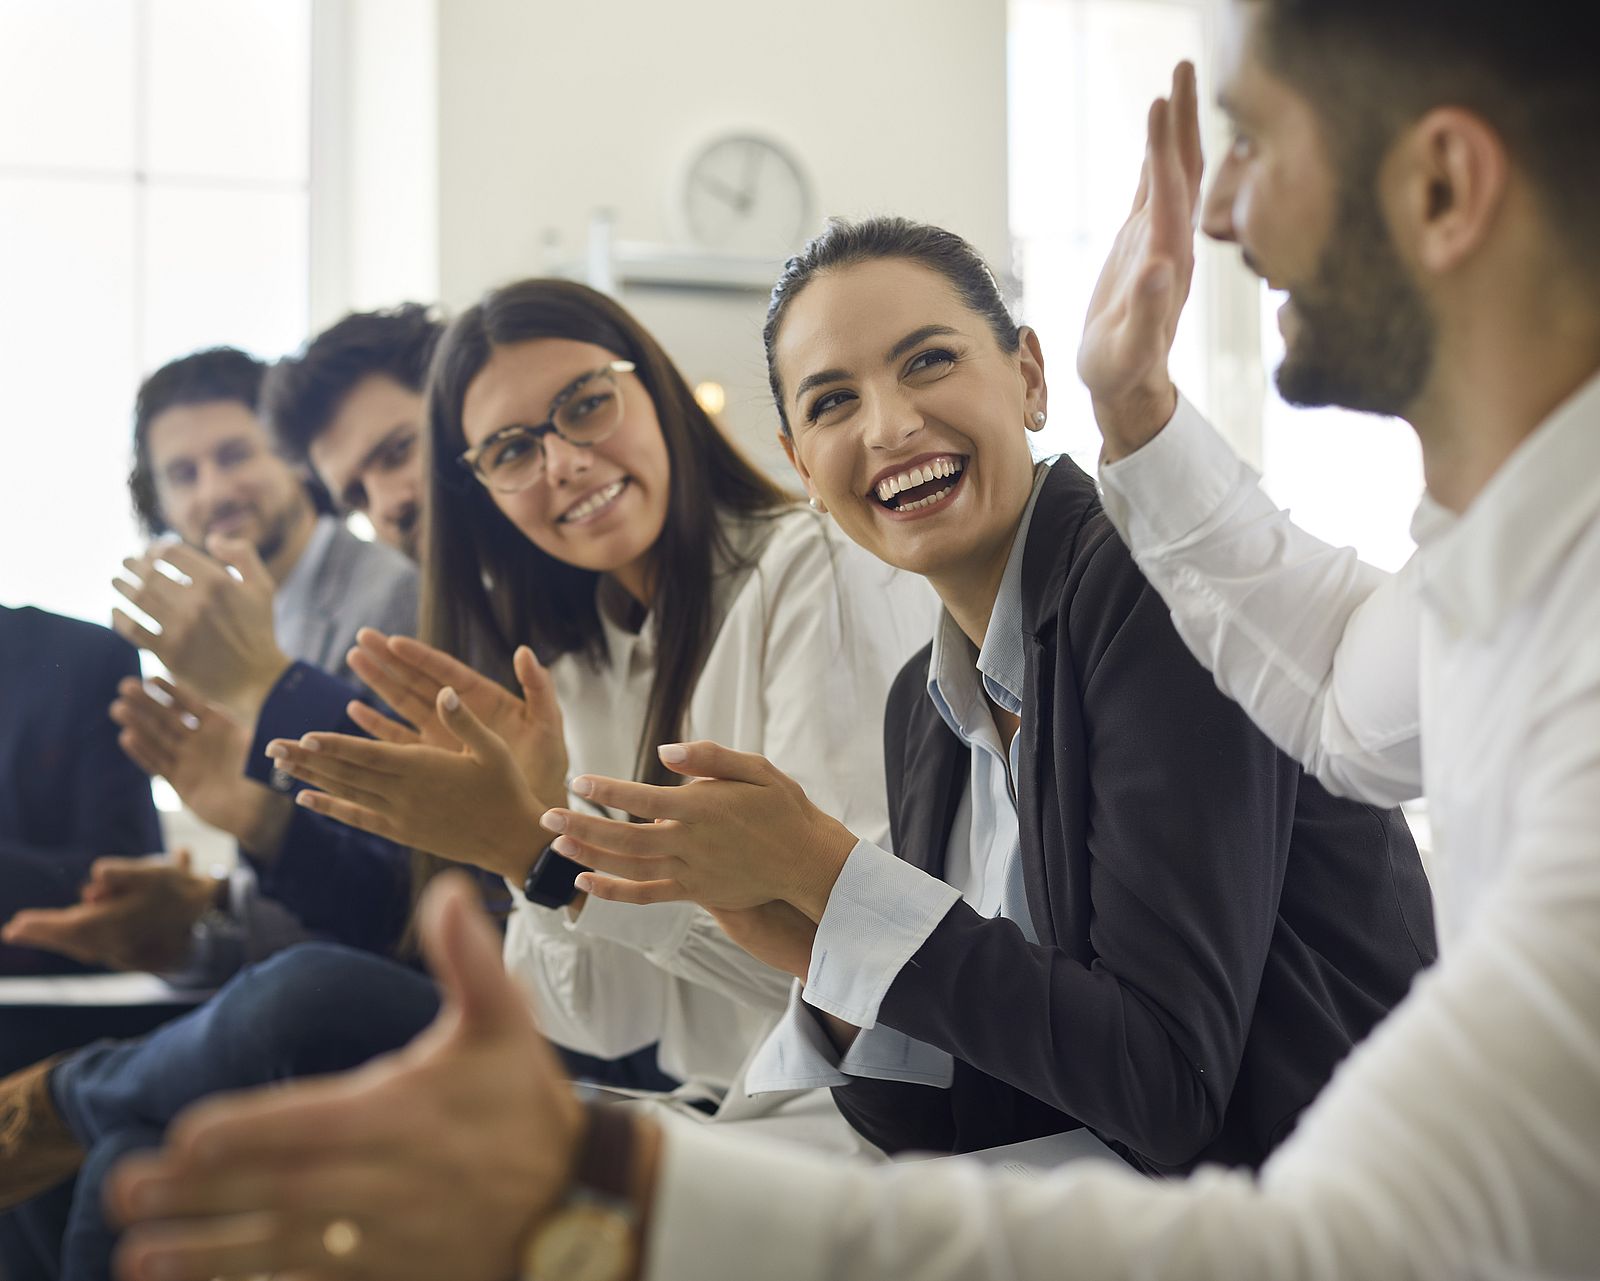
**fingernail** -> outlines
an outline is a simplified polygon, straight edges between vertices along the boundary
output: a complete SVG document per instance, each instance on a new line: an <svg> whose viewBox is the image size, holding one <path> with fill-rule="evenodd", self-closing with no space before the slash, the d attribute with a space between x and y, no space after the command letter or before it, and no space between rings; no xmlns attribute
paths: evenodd
<svg viewBox="0 0 1600 1281"><path fill-rule="evenodd" d="M443 702L446 709L452 711L458 710L459 705L459 698L456 692L450 687L445 687L443 691Z"/></svg>
<svg viewBox="0 0 1600 1281"><path fill-rule="evenodd" d="M576 851L576 843L566 836L561 836L551 843L551 849L565 857L571 857Z"/></svg>
<svg viewBox="0 0 1600 1281"><path fill-rule="evenodd" d="M315 752L320 750L320 746L317 740L308 734L304 736L300 739L300 745L303 750L310 752Z"/></svg>
<svg viewBox="0 0 1600 1281"><path fill-rule="evenodd" d="M272 760L279 761L286 759L288 755L288 750L286 746L275 741L269 744L265 750L265 755Z"/></svg>
<svg viewBox="0 0 1600 1281"><path fill-rule="evenodd" d="M681 744L669 744L658 747L658 756L666 764L681 764L688 758L688 750L686 746Z"/></svg>
<svg viewBox="0 0 1600 1281"><path fill-rule="evenodd" d="M544 813L540 820L541 827L549 831L558 833L566 831L567 823L566 816L553 810L549 810Z"/></svg>
<svg viewBox="0 0 1600 1281"><path fill-rule="evenodd" d="M585 872L578 875L575 879L574 884L576 889L582 892L587 893L591 892L593 884L593 878L590 873Z"/></svg>
<svg viewBox="0 0 1600 1281"><path fill-rule="evenodd" d="M586 776L580 776L572 780L571 790L580 796L589 797L594 793L594 783L592 779Z"/></svg>

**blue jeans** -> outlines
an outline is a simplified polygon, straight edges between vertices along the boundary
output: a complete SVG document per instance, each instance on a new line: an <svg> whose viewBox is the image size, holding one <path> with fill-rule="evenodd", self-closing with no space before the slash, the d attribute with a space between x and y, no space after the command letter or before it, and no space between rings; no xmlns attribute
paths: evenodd
<svg viewBox="0 0 1600 1281"><path fill-rule="evenodd" d="M118 1157L129 1150L159 1144L167 1123L188 1104L213 1093L349 1069L406 1044L433 1020L439 1004L435 985L425 975L373 955L329 943L297 946L239 974L206 1004L138 1041L100 1041L67 1058L52 1074L51 1085L59 1113L87 1152L64 1224L60 1218L65 1203L58 1194L38 1199L27 1210L56 1218L54 1224L39 1224L34 1235L47 1237L53 1228L61 1234L61 1275L79 1281L109 1281L114 1232L104 1223L100 1182Z"/></svg>
<svg viewBox="0 0 1600 1281"><path fill-rule="evenodd" d="M101 1182L117 1158L128 1151L159 1144L168 1123L186 1106L210 1094L350 1069L407 1044L434 1019L440 1004L434 983L421 973L383 958L336 944L310 943L296 946L240 973L204 1005L135 1041L99 1041L66 1058L51 1075L51 1087L59 1114L88 1153L73 1190L62 1188L28 1203L16 1212L33 1241L61 1240L60 1275L75 1281L108 1281L115 1235L102 1217ZM671 1089L678 1083L658 1071L653 1046L613 1063L565 1052L566 1069L575 1076L636 1088Z"/></svg>

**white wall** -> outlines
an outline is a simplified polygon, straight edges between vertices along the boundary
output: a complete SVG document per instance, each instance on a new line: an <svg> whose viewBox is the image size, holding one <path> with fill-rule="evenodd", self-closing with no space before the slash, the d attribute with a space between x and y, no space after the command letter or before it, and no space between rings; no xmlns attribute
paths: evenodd
<svg viewBox="0 0 1600 1281"><path fill-rule="evenodd" d="M592 209L610 207L619 240L677 243L683 238L676 207L679 179L690 155L711 136L735 130L769 134L795 153L810 176L819 215L897 212L936 222L969 237L1000 266L1006 266L1006 0L823 0L777 5L740 0L615 0L569 5L537 0L441 0L437 7L438 277L442 299L456 309L497 283L548 270L553 257L580 258ZM770 462L774 429L758 338L765 298L627 290L622 299L654 330L693 381L709 377L727 385L729 427Z"/></svg>

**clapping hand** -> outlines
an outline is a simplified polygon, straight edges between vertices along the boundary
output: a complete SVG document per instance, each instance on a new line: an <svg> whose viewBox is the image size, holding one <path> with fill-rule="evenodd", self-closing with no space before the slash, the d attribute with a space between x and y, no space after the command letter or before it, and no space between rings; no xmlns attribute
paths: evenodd
<svg viewBox="0 0 1600 1281"><path fill-rule="evenodd" d="M579 877L579 888L598 898L634 903L691 900L713 911L741 911L775 901L791 904L812 921L820 920L833 885L857 839L840 823L812 805L799 785L759 755L737 752L707 741L662 747L663 764L694 781L680 787L665 787L594 776L575 777L571 790L592 801L654 822L627 823L555 807L543 816L543 827L562 834L554 843L556 851L594 870Z"/></svg>
<svg viewBox="0 0 1600 1281"><path fill-rule="evenodd" d="M0 932L0 942L55 952L85 964L127 971L174 971L186 964L192 947L192 928L217 897L218 880L192 871L189 852L180 849L173 860L105 858L95 861L77 904L62 909L30 909L18 912Z"/></svg>
<svg viewBox="0 0 1600 1281"><path fill-rule="evenodd" d="M440 649L407 637L391 637L369 627L358 632L357 646L348 653L352 670L409 725L401 725L359 702L347 708L353 720L376 739L399 744L420 743L457 751L461 743L437 716L437 699L447 685L482 724L506 744L534 795L554 804L564 799L567 763L562 716L549 675L526 645L513 654L513 668L521 689L521 699Z"/></svg>
<svg viewBox="0 0 1600 1281"><path fill-rule="evenodd" d="M110 718L123 728L117 740L123 751L148 774L164 776L187 806L203 821L235 837L251 854L270 860L289 814L286 800L243 774L252 734L223 708L162 677L144 682L129 676L118 685L118 696L109 709Z"/></svg>
<svg viewBox="0 0 1600 1281"><path fill-rule="evenodd" d="M525 876L542 843L538 820L546 806L534 793L506 742L483 723L448 686L441 688L435 704L436 734L450 737L455 746L431 745L417 732L368 709L363 724L379 741L332 733L309 733L299 740L275 739L266 749L282 770L313 788L296 794L297 805L402 844L520 881Z"/></svg>
<svg viewBox="0 0 1600 1281"><path fill-rule="evenodd" d="M113 628L128 641L155 654L175 676L205 699L225 705L246 724L253 724L263 702L290 662L275 642L272 608L275 583L253 547L247 541L216 536L208 544L211 556L177 540L157 542L142 555L122 562L129 578L113 578L112 587L161 627L159 633L148 630L119 608L113 610ZM161 570L162 563L179 572L181 580Z"/></svg>

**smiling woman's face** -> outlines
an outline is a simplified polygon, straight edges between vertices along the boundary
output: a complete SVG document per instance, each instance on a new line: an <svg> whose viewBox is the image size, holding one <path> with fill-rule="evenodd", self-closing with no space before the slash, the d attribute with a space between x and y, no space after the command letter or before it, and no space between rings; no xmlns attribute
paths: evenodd
<svg viewBox="0 0 1600 1281"><path fill-rule="evenodd" d="M593 447L572 446L552 433L543 438L548 460L544 475L531 487L511 494L491 491L492 500L530 542L562 562L613 576L637 597L648 580L649 558L665 524L670 486L670 460L652 399L635 373L619 374L623 416L614 433ZM517 424L533 426L549 421L552 403L575 382L617 360L619 355L597 345L548 337L496 348L468 387L461 412L467 445L475 446L499 430Z"/></svg>
<svg viewBox="0 0 1600 1281"><path fill-rule="evenodd" d="M1029 330L1018 353L1002 350L986 318L969 308L942 275L913 261L884 258L833 270L815 277L787 307L773 348L791 432L790 456L812 496L822 501L849 537L884 561L935 580L959 581L1003 563L1032 487L1033 467L1024 429L1046 402L1042 362Z"/></svg>

